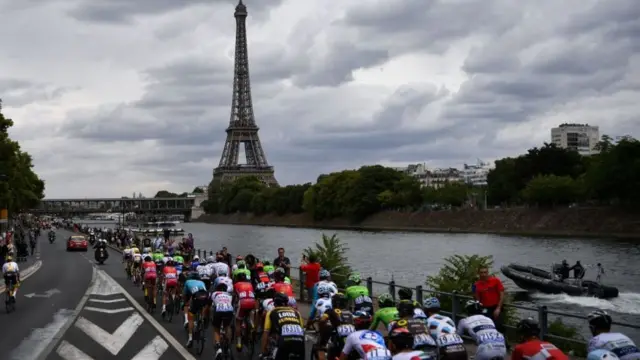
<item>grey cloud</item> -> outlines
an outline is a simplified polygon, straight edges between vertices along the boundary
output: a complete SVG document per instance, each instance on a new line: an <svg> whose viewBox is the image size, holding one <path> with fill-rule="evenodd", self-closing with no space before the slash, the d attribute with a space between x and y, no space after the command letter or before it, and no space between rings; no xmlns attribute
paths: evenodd
<svg viewBox="0 0 640 360"><path fill-rule="evenodd" d="M8 78L0 78L0 96L5 107L21 107L32 103L55 100L74 90L78 88L62 87L54 86L50 84L36 82L24 79Z"/></svg>
<svg viewBox="0 0 640 360"><path fill-rule="evenodd" d="M79 4L70 12L71 16L79 20L93 22L123 24L130 23L136 16L145 15L157 15L183 9L189 7L204 5L210 5L214 6L223 5L229 5L228 9L232 9L231 5L235 6L239 2L236 0L192 0L187 1L161 0L139 0L135 1L123 0L81 0ZM283 0L271 0L249 1L243 1L248 7L250 13L258 13L263 12L268 9L279 5Z"/></svg>

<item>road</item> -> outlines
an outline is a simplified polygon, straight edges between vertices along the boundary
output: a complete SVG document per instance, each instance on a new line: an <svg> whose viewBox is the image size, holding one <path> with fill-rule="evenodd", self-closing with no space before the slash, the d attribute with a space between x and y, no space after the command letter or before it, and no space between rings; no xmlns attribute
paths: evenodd
<svg viewBox="0 0 640 360"><path fill-rule="evenodd" d="M23 281L16 297L16 310L8 315L0 308L0 322L5 325L0 341L0 350L4 354L3 359L28 360L61 359L69 360L114 359L154 360L193 359L154 319L144 312L130 296L91 259L93 252L70 253L66 251L65 240L71 233L66 231L57 231L57 242L50 245L44 236L40 239L39 255L30 269L27 262L20 265Z"/></svg>

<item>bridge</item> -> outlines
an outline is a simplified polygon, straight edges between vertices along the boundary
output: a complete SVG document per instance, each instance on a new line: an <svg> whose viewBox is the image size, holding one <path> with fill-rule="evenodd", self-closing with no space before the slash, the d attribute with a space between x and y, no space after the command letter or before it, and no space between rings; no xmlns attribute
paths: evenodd
<svg viewBox="0 0 640 360"><path fill-rule="evenodd" d="M38 208L30 210L31 213L42 214L73 216L77 216L82 214L106 212L119 213L154 214L180 214L185 216L188 220L199 217L203 212L200 206L203 201L207 199L207 193L203 194L192 194L186 197L154 198L103 198L67 199L45 199L41 201Z"/></svg>

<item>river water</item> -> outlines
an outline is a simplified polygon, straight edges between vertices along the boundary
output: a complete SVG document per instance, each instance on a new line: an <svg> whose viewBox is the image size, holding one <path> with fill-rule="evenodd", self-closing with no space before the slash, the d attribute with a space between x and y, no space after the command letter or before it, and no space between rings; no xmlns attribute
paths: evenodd
<svg viewBox="0 0 640 360"><path fill-rule="evenodd" d="M195 236L197 248L215 251L226 245L233 255L251 253L261 258L272 259L277 256L277 247L284 247L294 266L298 265L302 251L320 240L323 233L330 235L336 233L349 248L346 252L350 265L361 273L363 278L370 276L376 281L387 282L394 278L397 284L410 286L425 285L426 276L436 274L443 264L445 258L452 255L492 255L494 260L494 271L499 272L499 267L512 262L548 269L551 265L565 259L572 263L578 260L588 269L585 278L591 279L595 277L595 264L602 263L606 272L603 283L618 287L621 295L612 301L561 295L531 294L524 292L508 279L500 275L510 293L514 293L516 303L531 306L547 305L550 310L585 314L596 308L610 312L616 321L640 325L640 246L632 241L574 238L537 238L473 234L449 234L385 232L381 233L269 227L192 223L179 224ZM640 331L621 330L640 341Z"/></svg>

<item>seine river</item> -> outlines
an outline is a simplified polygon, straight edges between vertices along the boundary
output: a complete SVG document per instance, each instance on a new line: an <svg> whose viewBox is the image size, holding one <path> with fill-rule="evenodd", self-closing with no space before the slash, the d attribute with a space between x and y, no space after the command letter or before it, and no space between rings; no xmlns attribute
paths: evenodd
<svg viewBox="0 0 640 360"><path fill-rule="evenodd" d="M370 276L376 281L387 282L393 277L397 284L412 286L424 285L426 276L437 273L446 257L453 255L492 255L495 263L494 270L499 272L500 266L513 262L546 268L565 259L572 263L578 260L588 269L585 278L595 278L595 264L602 263L606 272L602 282L620 288L620 296L612 301L588 298L559 295L531 294L522 291L508 279L500 275L509 291L515 295L516 302L525 305L546 305L552 310L586 314L595 307L609 311L616 320L640 325L640 247L637 242L599 239L564 238L536 238L470 234L383 233L323 230L193 223L179 224L195 236L197 248L215 251L226 245L233 255L251 253L261 258L274 259L278 247L284 247L294 266L298 265L303 250L321 239L323 233L330 235L336 233L349 248L346 252L350 265L361 273L363 278ZM621 329L637 340L640 340L640 331L629 331Z"/></svg>

